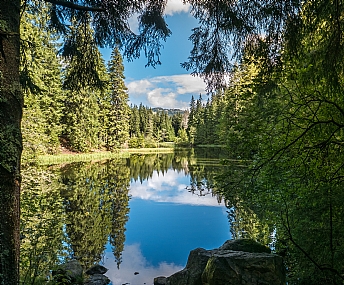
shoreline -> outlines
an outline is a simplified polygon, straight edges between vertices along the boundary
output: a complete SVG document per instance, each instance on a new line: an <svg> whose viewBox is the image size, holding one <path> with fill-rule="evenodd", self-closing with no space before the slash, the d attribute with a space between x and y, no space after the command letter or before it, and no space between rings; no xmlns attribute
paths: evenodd
<svg viewBox="0 0 344 285"><path fill-rule="evenodd" d="M131 154L142 154L165 153L169 153L173 152L176 148L146 148L124 149L120 149L116 151L110 152L112 151L98 151L86 153L80 153L74 152L63 153L52 155L39 155L37 158L37 162L39 165L67 163L98 160L102 160L116 158L125 158L130 157Z"/></svg>

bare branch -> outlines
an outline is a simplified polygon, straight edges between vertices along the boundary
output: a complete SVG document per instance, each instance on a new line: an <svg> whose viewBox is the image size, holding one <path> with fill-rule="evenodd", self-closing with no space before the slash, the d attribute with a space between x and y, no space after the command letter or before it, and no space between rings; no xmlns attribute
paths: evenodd
<svg viewBox="0 0 344 285"><path fill-rule="evenodd" d="M43 1L48 2L58 6L61 6L76 10L84 11L97 12L104 12L105 10L104 8L96 7L84 6L72 3L68 1L60 0L45 0Z"/></svg>

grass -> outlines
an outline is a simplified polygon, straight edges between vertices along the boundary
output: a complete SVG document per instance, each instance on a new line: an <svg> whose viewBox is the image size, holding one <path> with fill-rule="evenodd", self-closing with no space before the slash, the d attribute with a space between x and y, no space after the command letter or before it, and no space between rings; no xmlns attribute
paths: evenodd
<svg viewBox="0 0 344 285"><path fill-rule="evenodd" d="M148 148L126 149L122 149L115 152L106 151L89 153L74 153L51 155L44 155L38 156L38 165L46 165L68 163L86 161L104 160L114 158L125 158L130 157L131 154L140 153L138 154L161 153L169 153L174 151L173 147L165 148Z"/></svg>
<svg viewBox="0 0 344 285"><path fill-rule="evenodd" d="M98 160L102 160L106 159L115 158L129 157L130 154L124 152L118 151L120 152L116 152L102 151L104 152L84 153L76 153L64 154L50 155L46 155L38 156L38 164L42 165L53 164L59 164L69 162L91 161Z"/></svg>
<svg viewBox="0 0 344 285"><path fill-rule="evenodd" d="M44 155L38 156L38 165L47 165L67 163L78 162L85 161L83 162L91 161L102 160L114 158L125 158L130 157L131 154L142 154L165 153L170 153L175 150L177 146L172 142L164 142L159 144L159 148L140 148L120 149L116 151L112 152L108 151L101 151L89 153L74 153L51 155ZM220 147L222 146L216 145L204 145L196 147Z"/></svg>

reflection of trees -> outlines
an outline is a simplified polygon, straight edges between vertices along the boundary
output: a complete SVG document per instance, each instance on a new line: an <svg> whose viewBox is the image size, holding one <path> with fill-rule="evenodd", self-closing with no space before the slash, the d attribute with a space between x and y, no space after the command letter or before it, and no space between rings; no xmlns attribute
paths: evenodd
<svg viewBox="0 0 344 285"><path fill-rule="evenodd" d="M172 161L174 157L174 153L166 153L164 154L158 153L156 154L142 154L136 155L138 154L131 155L130 159L128 159L128 166L130 170L130 177L136 181L138 180L143 181L147 179L152 177L154 170L163 173L163 174L167 172L167 170L171 168Z"/></svg>
<svg viewBox="0 0 344 285"><path fill-rule="evenodd" d="M225 195L230 208L229 216L234 237L250 237L267 244L269 243L268 235L274 234L274 250L284 256L286 265L289 284L343 284L344 232L344 214L343 210L344 194L340 175L330 177L328 173L335 168L324 159L315 171L309 166L314 162L309 158L308 163L303 165L293 165L288 161L275 161L261 171L259 177L252 175L244 165L237 165L230 168L222 178L222 186L226 191Z"/></svg>
<svg viewBox="0 0 344 285"><path fill-rule="evenodd" d="M54 168L44 169L29 168L23 170L22 211L22 221L21 225L23 237L21 251L21 276L25 284L33 284L41 278L45 279L48 274L47 270L52 268L64 258L76 258L86 267L100 261L107 242L109 241L118 266L121 262L125 239L125 226L128 219L129 207L129 187L130 179L141 180L151 178L155 170L163 174L172 168L177 171L182 171L190 175L191 183L190 189L199 195L213 195L213 177L218 171L219 165L207 165L213 159L203 160L196 157L193 150L164 154L132 155L130 159L117 159L108 161L89 163L74 163ZM222 200L219 194L217 200ZM197 166L197 162L202 164Z"/></svg>
<svg viewBox="0 0 344 285"><path fill-rule="evenodd" d="M62 180L65 186L62 196L63 196L66 215L66 233L70 247L70 256L77 259L86 267L88 267L96 262L100 261L103 252L109 235L111 230L111 219L109 214L110 210L107 202L108 198L100 177L104 171L104 166L101 164L91 164L78 163L65 166L62 171Z"/></svg>
<svg viewBox="0 0 344 285"><path fill-rule="evenodd" d="M131 155L130 159L127 160L127 165L130 169L130 177L136 181L138 180L143 181L152 177L154 171L164 174L171 168L178 172L182 171L186 174L190 174L190 185L186 189L193 194L201 196L209 195L216 196L220 204L222 197L219 192L215 192L215 176L219 173L219 169L224 168L220 163L220 159L224 152L218 148L217 149L207 148L199 148L197 149L179 149L172 153Z"/></svg>
<svg viewBox="0 0 344 285"><path fill-rule="evenodd" d="M45 280L49 272L48 270L56 264L63 253L63 226L64 220L62 200L59 190L58 176L49 171L33 168L22 169L22 177L23 179L21 195L21 251L20 268L22 284L32 284L39 283L40 280Z"/></svg>
<svg viewBox="0 0 344 285"><path fill-rule="evenodd" d="M66 231L70 244L72 256L80 260L85 267L88 267L96 262L100 261L102 255L109 236L118 265L120 264L121 259L120 257L124 247L125 235L125 224L127 220L127 215L129 211L128 205L129 177L129 170L123 165L124 161L120 160L112 160L104 163L84 164L73 164L66 167L63 171L63 179L66 189L64 192L64 201L66 213Z"/></svg>
<svg viewBox="0 0 344 285"><path fill-rule="evenodd" d="M230 225L230 231L233 239L248 238L253 239L263 244L267 245L272 242L271 237L272 231L266 223L262 223L255 213L250 209L238 202L235 207L231 207L228 211L228 217Z"/></svg>
<svg viewBox="0 0 344 285"><path fill-rule="evenodd" d="M129 175L130 175L130 171L128 167L123 167L123 165L119 165L115 161L111 161L106 163L107 169L107 176L102 179L108 190L108 194L110 198L111 218L111 225L110 244L112 245L112 249L118 268L122 260L121 256L124 248L125 236L125 225L128 220L129 208L129 196L128 194L130 182Z"/></svg>

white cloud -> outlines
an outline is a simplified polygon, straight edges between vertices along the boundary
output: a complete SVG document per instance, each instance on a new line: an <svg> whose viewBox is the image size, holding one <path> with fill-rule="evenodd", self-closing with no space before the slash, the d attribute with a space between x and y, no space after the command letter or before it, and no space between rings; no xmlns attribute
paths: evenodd
<svg viewBox="0 0 344 285"><path fill-rule="evenodd" d="M185 13L189 12L190 8L190 4L183 4L182 0L168 0L167 3L166 9L165 10L165 14L168 15L172 16L173 14L178 13L185 12Z"/></svg>
<svg viewBox="0 0 344 285"><path fill-rule="evenodd" d="M205 84L203 80L199 77L193 76L188 74L184 74L182 75L164 76L158 77L155 79L162 81L170 81L175 83L177 87L177 93L179 94L194 93L204 93L206 85Z"/></svg>
<svg viewBox="0 0 344 285"><path fill-rule="evenodd" d="M188 107L191 95L197 96L201 93L205 93L205 84L201 78L192 76L188 74L181 74L183 75L161 76L134 81L127 83L130 97L138 97L145 96L147 101L154 107L175 108L185 109Z"/></svg>
<svg viewBox="0 0 344 285"><path fill-rule="evenodd" d="M190 4L183 4L182 0L168 0L165 10L165 15L173 16L174 14L181 13L188 13L190 9ZM139 14L135 12L128 20L129 25L132 31L137 34L139 33L139 23L138 18Z"/></svg>
<svg viewBox="0 0 344 285"><path fill-rule="evenodd" d="M147 97L148 101L153 107L172 108L184 108L188 105L187 104L180 102L179 103L176 99L177 94L173 92L168 92L169 89L157 88L147 93Z"/></svg>
<svg viewBox="0 0 344 285"><path fill-rule="evenodd" d="M160 263L157 267L150 265L145 258L142 253L139 244L135 244L131 245L126 245L123 252L122 259L123 260L118 271L112 253L110 252L106 254L105 258L104 266L109 269L106 274L112 282L112 284L152 284L155 277L161 276L169 276L176 272L181 270L182 266L171 264L164 262ZM140 274L133 274L137 272Z"/></svg>
<svg viewBox="0 0 344 285"><path fill-rule="evenodd" d="M129 25L131 30L135 33L138 34L139 32L139 23L138 18L139 14L137 13L136 13L132 15L128 20Z"/></svg>
<svg viewBox="0 0 344 285"><path fill-rule="evenodd" d="M129 83L127 86L128 90L129 88L130 95L141 94L146 94L150 89L154 87L152 83L149 82L149 80L145 79L141 80L135 81Z"/></svg>

